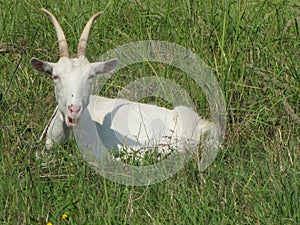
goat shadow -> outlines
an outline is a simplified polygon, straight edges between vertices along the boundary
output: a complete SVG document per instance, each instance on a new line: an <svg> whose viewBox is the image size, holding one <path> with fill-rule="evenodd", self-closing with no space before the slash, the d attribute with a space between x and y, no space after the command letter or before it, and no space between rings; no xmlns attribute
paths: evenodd
<svg viewBox="0 0 300 225"><path fill-rule="evenodd" d="M93 146L94 151L98 151L95 147L99 148L99 138L105 148L108 148L117 151L114 153L119 153L119 149L118 146L130 146L131 148L135 148L141 146L141 145L137 139L135 140L131 137L133 137L128 130L127 134L120 133L120 132L112 128L112 124L115 116L118 111L124 106L129 103L124 103L119 105L112 110L105 114L102 124L91 117L89 110L88 109L85 117L82 121L80 126L80 130L77 134L80 140L82 146ZM124 123L126 123L125 120L125 115L124 118Z"/></svg>
<svg viewBox="0 0 300 225"><path fill-rule="evenodd" d="M131 138L122 134L116 130L112 128L112 123L114 115L115 112L111 112L107 114L106 114L103 121L103 124L98 123L100 122L94 121L96 125L96 129L99 137L105 147L110 148L115 148L119 145L128 146L138 146L141 144L137 141L139 140L134 140Z"/></svg>

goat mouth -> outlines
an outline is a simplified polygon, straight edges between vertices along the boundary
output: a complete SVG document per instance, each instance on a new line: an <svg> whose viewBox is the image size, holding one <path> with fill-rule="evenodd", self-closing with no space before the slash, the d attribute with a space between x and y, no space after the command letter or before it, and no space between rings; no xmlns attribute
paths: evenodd
<svg viewBox="0 0 300 225"><path fill-rule="evenodd" d="M75 119L68 116L66 116L66 123L69 127L73 127L77 125L78 119Z"/></svg>

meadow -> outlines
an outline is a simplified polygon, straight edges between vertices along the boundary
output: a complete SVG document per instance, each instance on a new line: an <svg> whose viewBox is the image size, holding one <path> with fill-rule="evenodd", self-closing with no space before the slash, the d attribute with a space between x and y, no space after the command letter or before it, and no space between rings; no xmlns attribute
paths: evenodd
<svg viewBox="0 0 300 225"><path fill-rule="evenodd" d="M138 0L68 1L15 1L0 1L0 224L189 224L300 224L300 12L300 3L296 0L243 0L206 0L202 1L192 0L163 0L142 1ZM127 186L112 182L99 175L82 159L73 138L64 146L57 146L50 152L46 152L44 144L37 142L56 105L52 79L44 75L35 73L31 68L29 62L32 57L54 62L58 60L57 37L49 20L39 9L44 7L56 15L65 32L71 51L75 53L80 34L88 19L98 11L104 11L103 15L95 21L91 32L87 55L90 61L96 61L100 55L120 45L139 40L156 40L172 42L190 49L212 68L222 90L226 103L227 115L225 140L213 164L204 171L199 171L196 155L173 177L160 183L143 187ZM115 97L118 90L135 79L156 74L174 80L190 93L199 114L206 118L210 115L207 102L200 88L182 72L156 64L151 71L147 65L141 63L117 72L106 82L100 94L109 97ZM167 102L157 99L158 104L170 106Z"/></svg>

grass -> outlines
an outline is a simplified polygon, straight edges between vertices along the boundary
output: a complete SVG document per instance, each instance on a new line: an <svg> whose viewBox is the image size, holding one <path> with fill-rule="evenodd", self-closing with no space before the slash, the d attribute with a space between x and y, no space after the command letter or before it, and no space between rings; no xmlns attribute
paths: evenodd
<svg viewBox="0 0 300 225"><path fill-rule="evenodd" d="M299 39L300 4L295 0L260 1L256 0L198 1L187 0L171 1L154 0L150 1L61 1L49 3L34 1L0 1L0 193L0 224L92 224L300 224L300 107L300 56ZM164 182L146 187L133 187L116 184L95 173L80 156L73 140L65 147L57 147L50 153L37 157L44 150L44 145L37 141L55 106L53 84L49 77L34 73L29 65L30 58L34 56L44 60L53 61L58 60L57 41L53 28L46 17L39 10L42 6L56 14L65 31L71 50L75 52L79 36L86 21L96 11L105 10L105 14L94 23L88 49L89 60L94 61L102 54L119 45L134 41L151 39L173 42L189 48L203 59L205 63L212 67L225 96L227 107L227 130L224 144L213 164L203 172L198 170L196 156L179 173ZM113 98L121 87L142 76L149 76L155 73L142 63L118 72L106 83L101 94ZM163 68L156 64L154 69L168 78L172 78L190 93L201 115L210 115L201 92L192 81L172 68ZM67 219L61 219L64 212L68 215Z"/></svg>

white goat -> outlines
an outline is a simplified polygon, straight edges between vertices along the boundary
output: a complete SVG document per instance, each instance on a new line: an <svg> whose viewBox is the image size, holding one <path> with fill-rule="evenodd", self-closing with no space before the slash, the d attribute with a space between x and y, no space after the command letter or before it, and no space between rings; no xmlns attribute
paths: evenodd
<svg viewBox="0 0 300 225"><path fill-rule="evenodd" d="M117 59L113 59L105 62L90 63L86 57L86 49L90 29L95 18L102 14L98 13L92 16L86 25L81 35L76 58L70 58L67 42L63 31L56 19L54 15L45 9L42 9L50 18L56 30L58 40L60 55L60 60L56 63L52 63L43 61L33 57L30 62L35 71L52 76L55 86L55 94L58 105L48 125L45 129L42 135L42 139L46 138L46 146L49 150L55 142L61 144L66 142L72 128L78 125L78 121L84 121L87 119L91 119L96 123L98 134L104 146L112 148L116 147L122 150L127 147L134 149L144 149L157 148L163 150L170 147L180 151L184 150L187 141L193 145L197 145L202 134L207 132L212 128L212 123L204 120L200 119L196 113L187 107L183 106L176 107L172 110L148 104L133 102L123 99L112 99L91 95L92 85L96 75L113 72L117 66Z"/></svg>

